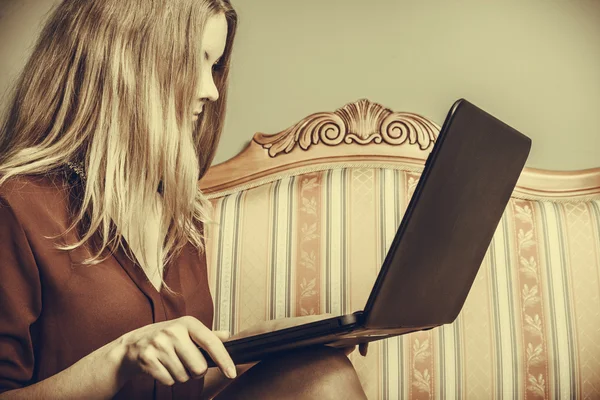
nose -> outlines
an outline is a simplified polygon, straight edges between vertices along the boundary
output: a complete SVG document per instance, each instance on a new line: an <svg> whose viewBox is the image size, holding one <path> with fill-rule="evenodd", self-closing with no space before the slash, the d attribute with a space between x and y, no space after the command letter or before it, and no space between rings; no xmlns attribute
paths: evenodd
<svg viewBox="0 0 600 400"><path fill-rule="evenodd" d="M214 102L218 100L219 96L218 90L216 86L212 77L210 76L205 76L200 79L199 88L197 96L201 101L210 101Z"/></svg>

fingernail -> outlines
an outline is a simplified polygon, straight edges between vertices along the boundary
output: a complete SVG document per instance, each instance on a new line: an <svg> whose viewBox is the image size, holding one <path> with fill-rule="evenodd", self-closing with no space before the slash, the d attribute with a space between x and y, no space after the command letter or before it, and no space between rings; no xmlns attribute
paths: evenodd
<svg viewBox="0 0 600 400"><path fill-rule="evenodd" d="M226 376L232 379L236 378L237 374L237 372L235 366L234 367L233 365L226 368Z"/></svg>

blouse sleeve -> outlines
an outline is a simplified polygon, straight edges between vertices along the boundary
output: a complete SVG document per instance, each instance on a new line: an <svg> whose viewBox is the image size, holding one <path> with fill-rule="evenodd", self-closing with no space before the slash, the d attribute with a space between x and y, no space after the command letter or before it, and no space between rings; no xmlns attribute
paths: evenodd
<svg viewBox="0 0 600 400"><path fill-rule="evenodd" d="M40 277L34 256L25 233L13 210L5 199L0 195L0 393L28 385L32 379L34 368L34 345L31 327L40 315L42 306Z"/></svg>

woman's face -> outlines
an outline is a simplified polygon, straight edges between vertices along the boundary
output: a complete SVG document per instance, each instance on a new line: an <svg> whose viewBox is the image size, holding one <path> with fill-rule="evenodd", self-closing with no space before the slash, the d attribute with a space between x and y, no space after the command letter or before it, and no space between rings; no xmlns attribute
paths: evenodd
<svg viewBox="0 0 600 400"><path fill-rule="evenodd" d="M224 14L219 14L209 18L202 36L200 49L201 55L201 62L199 74L199 85L193 103L193 120L197 122L199 114L203 111L204 104L209 101L217 101L219 94L213 79L213 69L215 64L217 64L223 53L226 45L227 33L227 23Z"/></svg>

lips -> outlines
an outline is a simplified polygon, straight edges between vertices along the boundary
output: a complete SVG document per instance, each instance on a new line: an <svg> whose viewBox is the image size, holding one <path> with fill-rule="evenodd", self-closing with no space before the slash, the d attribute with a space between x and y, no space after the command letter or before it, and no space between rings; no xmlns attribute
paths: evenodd
<svg viewBox="0 0 600 400"><path fill-rule="evenodd" d="M193 114L192 119L195 121L199 119L199 115L202 113L204 106L203 108L203 104L200 104L200 108L196 109L192 111Z"/></svg>

